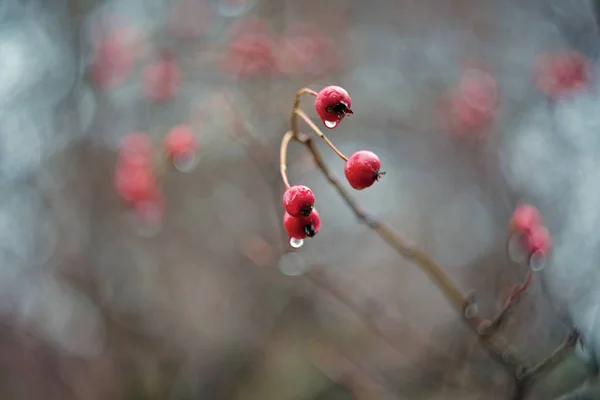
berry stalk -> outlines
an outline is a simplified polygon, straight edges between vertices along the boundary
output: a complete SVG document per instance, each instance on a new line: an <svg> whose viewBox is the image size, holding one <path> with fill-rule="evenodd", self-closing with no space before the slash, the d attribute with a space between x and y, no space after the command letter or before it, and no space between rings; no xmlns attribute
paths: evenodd
<svg viewBox="0 0 600 400"><path fill-rule="evenodd" d="M299 116L307 123L314 133L324 140L331 149L345 162L349 159L339 150L336 147L328 138L306 114L300 109L295 109L294 114Z"/></svg>

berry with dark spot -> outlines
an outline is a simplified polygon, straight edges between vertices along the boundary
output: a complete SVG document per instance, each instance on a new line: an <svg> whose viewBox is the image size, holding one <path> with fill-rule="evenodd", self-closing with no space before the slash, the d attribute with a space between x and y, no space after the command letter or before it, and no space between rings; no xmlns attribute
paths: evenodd
<svg viewBox="0 0 600 400"><path fill-rule="evenodd" d="M296 217L292 216L286 212L284 215L283 220L284 226L290 238L299 239L304 239L307 237L314 237L319 231L321 224L320 218L318 212L314 210L307 216Z"/></svg>
<svg viewBox="0 0 600 400"><path fill-rule="evenodd" d="M286 190L283 196L283 207L288 214L295 217L309 216L313 210L315 201L315 197L312 191L309 187L302 185L294 185Z"/></svg>
<svg viewBox="0 0 600 400"><path fill-rule="evenodd" d="M378 156L371 151L361 150L352 154L348 159L345 165L344 172L349 183L355 190L361 190L372 186L374 182L379 180L384 173L380 171L381 164Z"/></svg>
<svg viewBox="0 0 600 400"><path fill-rule="evenodd" d="M327 86L318 93L315 100L315 108L317 113L325 125L328 129L334 129L346 115L354 114L351 108L351 98L346 90L338 86Z"/></svg>

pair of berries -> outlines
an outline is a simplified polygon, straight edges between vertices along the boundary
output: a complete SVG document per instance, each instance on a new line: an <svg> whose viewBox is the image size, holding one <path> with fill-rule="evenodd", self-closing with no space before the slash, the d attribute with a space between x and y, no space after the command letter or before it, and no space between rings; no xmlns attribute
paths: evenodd
<svg viewBox="0 0 600 400"><path fill-rule="evenodd" d="M302 185L294 185L287 189L283 196L283 205L285 212L283 220L284 226L290 239L301 240L306 238L315 236L319 231L321 224L319 213L314 209L315 199L314 193L309 187Z"/></svg>
<svg viewBox="0 0 600 400"><path fill-rule="evenodd" d="M120 143L119 156L114 175L114 184L118 195L126 204L134 208L139 217L143 218L149 204L153 205L153 209L162 209L164 203L159 189L158 180L153 163L153 145L152 140L146 132L134 132L124 136ZM189 159L197 152L197 142L194 132L186 125L172 127L165 137L164 142L164 149L169 160L177 166L178 160L182 158Z"/></svg>
<svg viewBox="0 0 600 400"><path fill-rule="evenodd" d="M325 126L329 129L335 129L345 116L354 114L351 108L352 103L351 98L346 90L338 86L327 86L317 93L315 100L315 109ZM361 190L370 187L375 181L379 180L384 173L380 171L381 163L379 157L371 151L361 150L354 153L347 159L344 170L345 175L350 185L357 190Z"/></svg>
<svg viewBox="0 0 600 400"><path fill-rule="evenodd" d="M513 212L509 225L509 235L518 235L519 243L522 251L530 258L535 254L543 258L549 254L552 246L552 240L549 230L543 225L543 221L540 212L534 207L527 204L520 204Z"/></svg>

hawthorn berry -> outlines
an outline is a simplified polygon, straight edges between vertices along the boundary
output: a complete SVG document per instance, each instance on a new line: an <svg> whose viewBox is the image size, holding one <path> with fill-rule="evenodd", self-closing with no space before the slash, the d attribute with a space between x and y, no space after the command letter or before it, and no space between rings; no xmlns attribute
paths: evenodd
<svg viewBox="0 0 600 400"><path fill-rule="evenodd" d="M315 209L307 216L295 217L285 212L283 220L284 226L290 239L304 239L308 237L314 237L319 231L321 223L319 215L317 211Z"/></svg>
<svg viewBox="0 0 600 400"><path fill-rule="evenodd" d="M179 125L170 129L164 140L164 147L167 154L170 158L174 158L184 156L189 156L196 152L197 148L197 140L194 132L188 125Z"/></svg>
<svg viewBox="0 0 600 400"><path fill-rule="evenodd" d="M284 192L283 199L283 206L286 212L293 217L309 216L314 209L315 197L312 191L309 187L302 185L293 185Z"/></svg>
<svg viewBox="0 0 600 400"><path fill-rule="evenodd" d="M315 108L317 113L325 125L328 129L334 129L346 115L354 114L351 108L351 98L346 90L338 86L327 86L318 93L315 100Z"/></svg>
<svg viewBox="0 0 600 400"><path fill-rule="evenodd" d="M581 90L585 89L589 86L590 80L591 67L590 62L586 56L578 52L569 50L564 50L553 54L543 54L539 56L535 62L534 69L534 81L540 90L548 96L554 98L572 95Z"/></svg>
<svg viewBox="0 0 600 400"><path fill-rule="evenodd" d="M348 159L345 165L344 170L345 175L350 185L357 190L361 190L372 186L375 181L379 180L384 173L379 171L381 165L379 157L371 151L361 150L352 154Z"/></svg>
<svg viewBox="0 0 600 400"><path fill-rule="evenodd" d="M127 203L134 206L141 203L151 201L156 198L159 192L155 175L149 165L135 163L131 163L129 159L125 158L124 160L119 160L115 169L114 184L118 195Z"/></svg>
<svg viewBox="0 0 600 400"><path fill-rule="evenodd" d="M459 136L470 135L480 132L492 123L497 113L499 102L499 91L497 81L490 73L483 69L477 68L468 68L463 71L456 87L447 97L442 105L442 112L446 115L440 115L442 124L444 128L449 130L453 134Z"/></svg>
<svg viewBox="0 0 600 400"><path fill-rule="evenodd" d="M168 51L162 51L158 60L146 66L144 69L142 77L142 85L145 93L150 100L158 102L162 102L170 100L179 92L181 84L181 72L173 54Z"/></svg>
<svg viewBox="0 0 600 400"><path fill-rule="evenodd" d="M110 89L122 83L132 71L134 64L134 59L125 42L119 34L112 34L99 44L95 50L94 58L90 67L90 72L91 78L95 86L100 89Z"/></svg>
<svg viewBox="0 0 600 400"><path fill-rule="evenodd" d="M542 223L542 218L540 213L534 206L527 204L521 204L515 208L511 217L509 224L509 233L521 233L528 234L538 228Z"/></svg>
<svg viewBox="0 0 600 400"><path fill-rule="evenodd" d="M548 255L552 246L552 241L550 233L548 229L544 225L539 225L529 232L523 235L521 240L522 242L523 249L530 257L535 254L539 256L544 257Z"/></svg>

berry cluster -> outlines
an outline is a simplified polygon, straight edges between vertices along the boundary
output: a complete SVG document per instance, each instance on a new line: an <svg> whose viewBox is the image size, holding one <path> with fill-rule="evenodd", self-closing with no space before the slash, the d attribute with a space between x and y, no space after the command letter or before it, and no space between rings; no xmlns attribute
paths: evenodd
<svg viewBox="0 0 600 400"><path fill-rule="evenodd" d="M528 204L522 204L517 206L513 213L509 223L509 235L517 238L521 249L530 260L535 255L541 258L546 257L550 252L552 245L552 240L549 230L543 224L542 216L536 208Z"/></svg>
<svg viewBox="0 0 600 400"><path fill-rule="evenodd" d="M320 217L314 207L315 201L315 195L309 187L302 185L288 186L283 196L283 206L285 211L283 222L293 247L301 247L305 238L315 236L321 225ZM344 173L351 187L357 190L361 190L370 187L385 174L380 171L381 163L379 157L371 151L361 150L353 153L350 157L346 157L338 151L318 128L314 127L315 133L322 137L345 162ZM317 93L308 90L304 91L315 95L315 109L324 124L328 129L332 129L339 125L343 118L354 113L351 109L351 99L347 91L338 86L327 86Z"/></svg>
<svg viewBox="0 0 600 400"><path fill-rule="evenodd" d="M164 206L164 200L159 187L159 175L156 161L162 159L155 156L152 138L145 132L133 132L124 136L120 143L118 158L114 174L114 186L118 195L128 206L132 208L139 219L143 222L155 222L147 220L162 217ZM190 171L196 163L197 141L195 134L191 128L186 125L180 125L172 128L166 135L163 142L164 154L169 161L180 171Z"/></svg>

